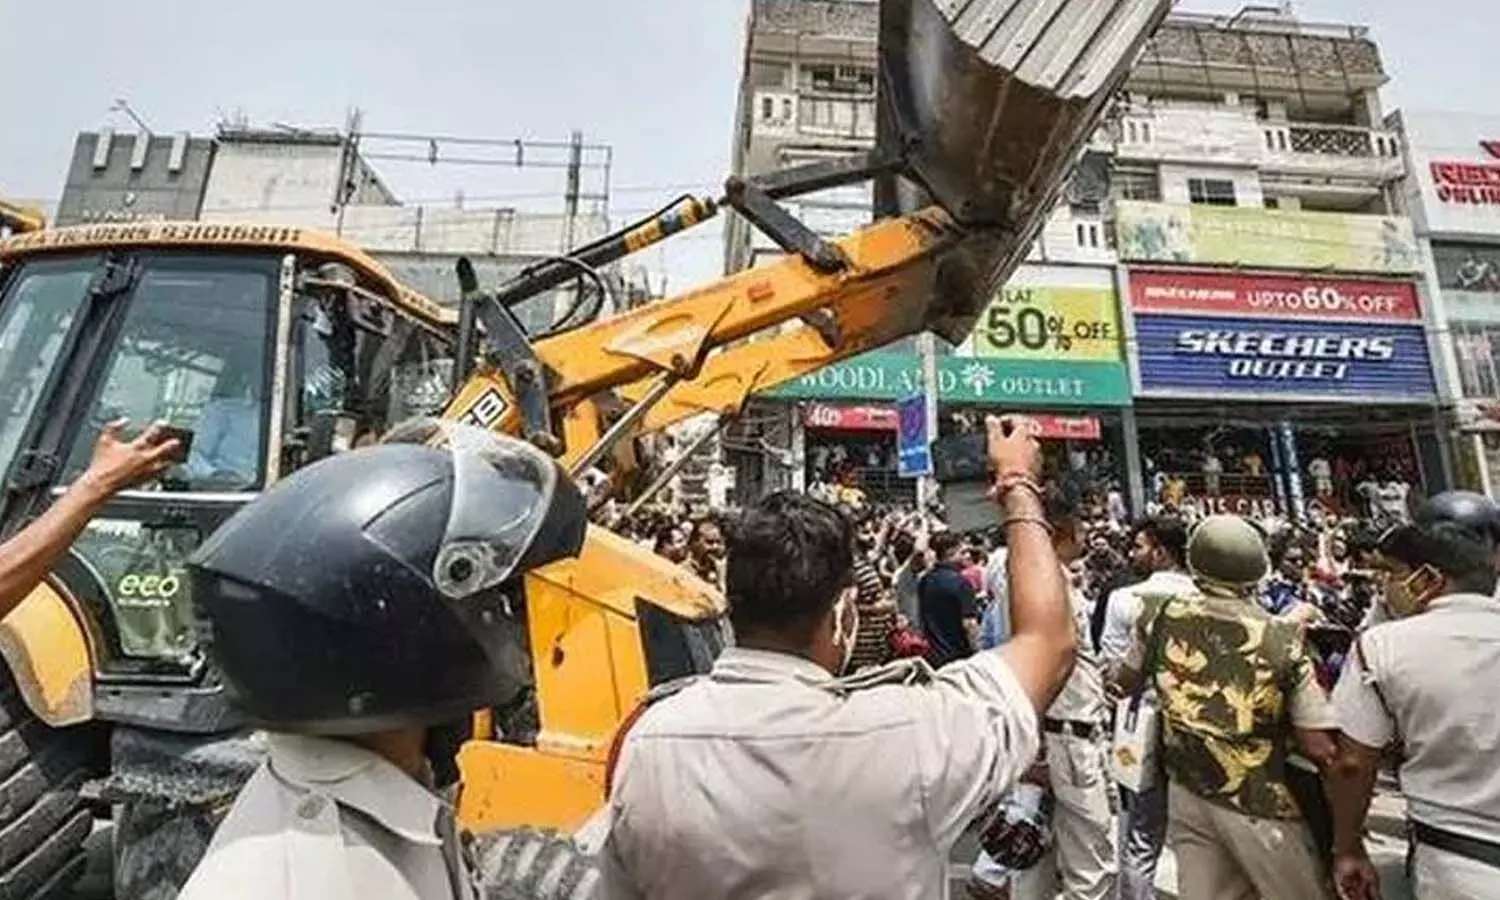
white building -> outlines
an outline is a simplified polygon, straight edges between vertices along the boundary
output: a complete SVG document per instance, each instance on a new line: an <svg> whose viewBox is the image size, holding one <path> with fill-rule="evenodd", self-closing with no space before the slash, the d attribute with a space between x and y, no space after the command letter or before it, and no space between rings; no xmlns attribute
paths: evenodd
<svg viewBox="0 0 1500 900"><path fill-rule="evenodd" d="M1391 125L1403 134L1409 172L1402 198L1414 221L1429 266L1428 281L1435 286L1433 299L1448 339L1444 354L1455 396L1453 424L1457 438L1459 479L1464 486L1500 496L1500 117L1421 110L1405 110L1391 116Z"/></svg>
<svg viewBox="0 0 1500 900"><path fill-rule="evenodd" d="M1364 27L1302 23L1284 12L1251 6L1234 16L1173 15L1150 42L1110 118L1102 125L1030 255L969 340L939 367L944 407L1026 411L1055 426L1049 446L1104 482L1115 472L1142 504L1168 481L1182 480L1182 495L1236 509L1269 504L1296 510L1321 487L1325 506L1358 506L1354 482L1378 474L1438 485L1448 478L1437 413L1447 383L1432 367L1434 336L1411 222L1401 214L1402 143L1385 123L1379 92L1388 80L1376 45ZM751 174L873 144L877 4L855 0L753 0L734 138L735 172ZM772 393L740 447L762 442L792 451L791 471L781 471L778 453L743 454L734 460L746 494L811 476L815 437L846 442L845 458L894 442L867 426L890 418L862 412L870 403L885 406L911 387L908 341ZM1314 343L1337 332L1354 334L1389 357L1292 368L1178 349L1182 334L1231 321L1247 334L1292 332ZM787 204L820 232L843 233L867 221L872 203L868 187L842 189ZM734 217L726 231L726 267L733 272L780 251ZM1030 319L1088 339L1020 341L1012 318L1030 305ZM1274 308L1262 300L1291 295L1347 298L1325 310ZM1338 485L1306 484L1313 459L1340 463ZM872 470L860 478L902 492L908 486ZM1234 477L1205 480L1203 470L1221 465ZM1375 472L1394 459L1400 472Z"/></svg>

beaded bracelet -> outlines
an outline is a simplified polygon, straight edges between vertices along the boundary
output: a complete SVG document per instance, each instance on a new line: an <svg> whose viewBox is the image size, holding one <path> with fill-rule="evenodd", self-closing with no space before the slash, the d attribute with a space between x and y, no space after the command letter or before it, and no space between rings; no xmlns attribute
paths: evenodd
<svg viewBox="0 0 1500 900"><path fill-rule="evenodd" d="M1054 529L1046 520L1038 516L1024 515L1006 517L1002 522L1002 527L1007 528L1014 524L1032 524L1040 526L1049 534L1053 533Z"/></svg>
<svg viewBox="0 0 1500 900"><path fill-rule="evenodd" d="M996 499L1001 500L1010 492L1017 489L1022 489L1028 491L1039 501L1045 503L1046 498L1044 490L1032 475L1022 473L1010 473L1000 475L996 482Z"/></svg>

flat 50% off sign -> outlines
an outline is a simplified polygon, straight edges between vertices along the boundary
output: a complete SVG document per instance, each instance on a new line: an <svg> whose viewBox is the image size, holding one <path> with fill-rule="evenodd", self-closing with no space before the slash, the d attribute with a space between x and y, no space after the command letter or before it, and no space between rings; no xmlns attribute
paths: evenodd
<svg viewBox="0 0 1500 900"><path fill-rule="evenodd" d="M1062 287L1015 287L1003 289L984 311L974 335L975 354L989 357L1117 361L1120 357L1119 327L1113 292L1107 289Z"/></svg>

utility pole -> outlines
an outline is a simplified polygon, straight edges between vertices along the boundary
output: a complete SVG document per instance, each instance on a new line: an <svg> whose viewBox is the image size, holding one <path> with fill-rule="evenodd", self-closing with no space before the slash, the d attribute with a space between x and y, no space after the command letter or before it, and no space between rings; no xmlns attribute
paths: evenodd
<svg viewBox="0 0 1500 900"><path fill-rule="evenodd" d="M561 252L564 256L571 254L576 244L576 232L579 209L581 174L583 151L583 139L581 131L574 130L570 136L568 166L566 172L564 237ZM582 278L574 282L572 302L566 299L563 291L559 291L554 302L553 321L560 321L570 307L578 301L585 288Z"/></svg>

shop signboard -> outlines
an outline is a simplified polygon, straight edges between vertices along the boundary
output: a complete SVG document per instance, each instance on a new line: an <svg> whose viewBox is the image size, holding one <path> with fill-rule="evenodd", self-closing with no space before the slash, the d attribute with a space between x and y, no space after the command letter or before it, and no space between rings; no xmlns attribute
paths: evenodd
<svg viewBox="0 0 1500 900"><path fill-rule="evenodd" d="M1412 177L1407 180L1409 205L1423 232L1435 236L1500 238L1500 116L1424 111L1403 111L1400 116Z"/></svg>
<svg viewBox="0 0 1500 900"><path fill-rule="evenodd" d="M1043 414L1028 417L1032 425L1032 432L1037 439L1054 440L1097 441L1102 438L1102 423L1099 418L1090 416L1066 416Z"/></svg>
<svg viewBox="0 0 1500 900"><path fill-rule="evenodd" d="M1151 396L1272 396L1293 399L1339 399L1355 401L1377 398L1387 402L1433 402L1435 385L1424 328L1419 324L1327 322L1260 318L1227 319L1214 316L1137 315L1136 331L1142 392Z"/></svg>
<svg viewBox="0 0 1500 900"><path fill-rule="evenodd" d="M1138 313L1172 312L1214 314L1238 318L1267 316L1302 319L1357 319L1365 321L1418 322L1422 316L1415 284L1409 281L1363 281L1299 275L1246 275L1185 271L1130 270L1131 307Z"/></svg>
<svg viewBox="0 0 1500 900"><path fill-rule="evenodd" d="M1052 359L1012 360L951 355L938 357L939 402L946 404L1008 408L1047 407L1114 407L1130 405L1132 389L1123 363L1071 362ZM767 397L829 401L896 401L923 391L921 357L916 354L877 351L825 367L767 392Z"/></svg>
<svg viewBox="0 0 1500 900"><path fill-rule="evenodd" d="M812 403L805 406L803 419L805 427L832 430L875 431L897 431L899 422L897 411L891 407L862 405L847 406L822 403Z"/></svg>
<svg viewBox="0 0 1500 900"><path fill-rule="evenodd" d="M1115 294L1113 287L1026 285L1006 285L984 311L972 336L975 355L991 358L1034 360L1040 359L1103 362L1119 362L1121 358L1120 330Z"/></svg>
<svg viewBox="0 0 1500 900"><path fill-rule="evenodd" d="M926 397L919 394L901 400L897 406L899 424L897 433L898 457L898 476L905 478L921 477L932 475L932 461L927 424Z"/></svg>
<svg viewBox="0 0 1500 900"><path fill-rule="evenodd" d="M1131 261L1359 272L1409 274L1420 270L1420 259L1411 221L1404 217L1127 201L1115 204L1119 257Z"/></svg>
<svg viewBox="0 0 1500 900"><path fill-rule="evenodd" d="M1217 495L1193 494L1187 498L1184 505L1192 507L1204 515L1235 515L1254 520L1271 518L1277 515L1277 504L1273 497L1239 494L1221 494Z"/></svg>

